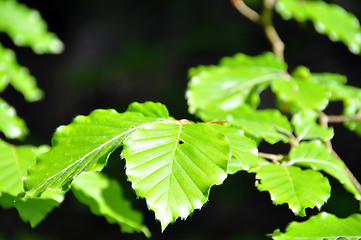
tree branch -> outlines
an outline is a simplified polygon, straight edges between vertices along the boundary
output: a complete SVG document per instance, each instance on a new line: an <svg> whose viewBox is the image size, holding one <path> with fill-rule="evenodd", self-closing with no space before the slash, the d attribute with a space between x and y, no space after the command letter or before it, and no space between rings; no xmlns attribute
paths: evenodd
<svg viewBox="0 0 361 240"><path fill-rule="evenodd" d="M255 11L246 5L243 0L231 0L231 1L233 5L240 13L251 21L257 23L261 22L260 21L260 15Z"/></svg>
<svg viewBox="0 0 361 240"><path fill-rule="evenodd" d="M275 0L264 0L264 7L262 15L262 23L264 27L265 34L269 41L272 46L272 50L276 57L284 61L284 52L285 46L283 42L279 36L273 24L272 17L273 19L273 10L275 6L276 2Z"/></svg>
<svg viewBox="0 0 361 240"><path fill-rule="evenodd" d="M356 115L352 116L328 116L324 113L323 112L319 112L319 117L320 123L323 127L328 128L328 123L338 123L351 120L361 120L361 110L359 110L359 111ZM359 193L361 194L361 185L353 174L348 167L344 163L344 170L348 176L351 180L353 184L356 188ZM331 140L327 140L324 142L329 152L338 160L343 162L342 160L335 151L332 146Z"/></svg>
<svg viewBox="0 0 361 240"><path fill-rule="evenodd" d="M271 160L274 164L280 164L280 162L279 161L285 158L285 156L281 154L275 154L267 153L259 152L258 155L260 157Z"/></svg>

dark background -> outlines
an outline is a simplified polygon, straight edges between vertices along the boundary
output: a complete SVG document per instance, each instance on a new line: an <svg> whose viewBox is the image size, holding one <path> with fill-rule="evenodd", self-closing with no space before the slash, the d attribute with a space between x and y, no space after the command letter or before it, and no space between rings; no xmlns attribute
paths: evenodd
<svg viewBox="0 0 361 240"><path fill-rule="evenodd" d="M69 124L76 115L88 115L95 108L113 108L121 112L133 101L157 101L165 103L175 118L195 118L188 114L184 95L187 85L187 72L189 68L202 64L216 64L221 57L241 52L251 55L256 55L271 49L260 26L250 22L238 13L227 0L117 0L87 1L83 0L67 1L24 0L20 2L39 10L43 18L47 21L50 31L55 32L65 44L65 51L59 55L36 55L28 48L17 48L5 34L0 35L1 43L16 51L19 63L29 68L31 73L37 78L38 84L45 92L45 97L41 102L27 103L19 93L10 87L0 95L17 109L19 115L26 120L32 134L24 142L34 144L50 144L51 135L59 125ZM144 199L136 199L124 174L124 167L117 151L111 158L105 170L109 175L120 180L124 186L126 196L133 201L133 206L144 212L145 223L150 229L155 239L268 239L264 236L277 228L284 229L291 220L302 220L293 215L286 206L273 206L268 194L258 192L254 186L254 175L240 172L229 177L222 186L212 187L209 202L185 221L178 220L161 234L160 225L154 218L154 214L147 210ZM21 221L15 210L0 209L0 238L9 239L144 239L141 234L131 235L121 234L117 225L108 224L104 218L92 215L87 207L80 204L68 192L65 202L51 213L46 220L33 229ZM286 46L285 58L291 70L298 65L305 65L315 72L334 72L347 75L351 85L361 86L359 79L361 58L350 53L342 43L333 43L325 36L316 34L311 24L298 24L293 21L282 21L276 14L275 25ZM334 147L356 176L361 180L360 163L360 153L361 139L341 126L335 126ZM358 210L358 203L335 181L330 178L333 187L332 196L323 209L343 218ZM361 18L361 8L358 0L334 1ZM277 152L284 146L264 146L268 151ZM341 110L337 104L327 111L334 113ZM258 10L260 1L249 1ZM318 211L308 210L311 215Z"/></svg>

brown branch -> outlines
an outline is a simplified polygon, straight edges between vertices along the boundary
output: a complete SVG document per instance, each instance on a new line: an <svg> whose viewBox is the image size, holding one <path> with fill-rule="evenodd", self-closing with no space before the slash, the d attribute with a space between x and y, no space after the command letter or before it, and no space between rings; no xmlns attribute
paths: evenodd
<svg viewBox="0 0 361 240"><path fill-rule="evenodd" d="M329 116L322 112L319 112L319 117L320 123L323 127L328 128L328 123L338 123L351 120L361 120L361 109L356 115L352 116ZM359 193L361 194L361 185L353 174L348 167L344 164L344 170L345 172L351 180L353 184ZM339 156L335 151L332 146L331 140L327 140L324 142L328 150L335 158L344 163L340 157ZM336 119L341 121L331 121L329 120L334 120ZM349 119L347 120L344 119Z"/></svg>
<svg viewBox="0 0 361 240"><path fill-rule="evenodd" d="M285 156L281 154L275 154L267 153L259 152L258 155L260 157L271 160L274 164L280 164L280 162L279 161L285 158Z"/></svg>
<svg viewBox="0 0 361 240"><path fill-rule="evenodd" d="M255 11L246 5L243 0L231 0L231 1L233 5L240 13L251 21L257 23L261 22L260 21L260 15Z"/></svg>
<svg viewBox="0 0 361 240"><path fill-rule="evenodd" d="M265 34L269 41L272 47L272 50L276 57L284 61L284 52L285 46L283 42L279 36L273 24L272 17L273 19L273 12L276 2L275 0L264 0L264 7L262 15L262 21L264 28Z"/></svg>
<svg viewBox="0 0 361 240"><path fill-rule="evenodd" d="M341 123L347 121L361 121L361 108L356 114L351 116L339 115L331 115L327 116L327 119L329 123Z"/></svg>

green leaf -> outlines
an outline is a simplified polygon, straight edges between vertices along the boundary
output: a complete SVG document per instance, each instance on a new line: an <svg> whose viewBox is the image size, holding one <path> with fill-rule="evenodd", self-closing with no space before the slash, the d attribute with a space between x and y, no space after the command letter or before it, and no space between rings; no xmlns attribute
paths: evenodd
<svg viewBox="0 0 361 240"><path fill-rule="evenodd" d="M24 120L18 117L14 108L8 105L4 100L0 98L0 131L3 132L6 137L10 139L20 139L27 135L28 131Z"/></svg>
<svg viewBox="0 0 361 240"><path fill-rule="evenodd" d="M24 5L19 3L15 0L11 1L6 1L2 0L0 3L0 31L8 34L12 39L16 45L21 46L28 46L32 48L35 52L39 54L46 53L61 53L64 47L62 42L58 39L54 33L48 32L46 23L41 17L38 11L31 9Z"/></svg>
<svg viewBox="0 0 361 240"><path fill-rule="evenodd" d="M323 85L327 90L331 92L332 95L330 100L335 101L348 101L352 100L358 102L361 108L361 89L359 88L348 85L345 85L347 81L346 77L342 75L329 73L312 73L311 78L315 81Z"/></svg>
<svg viewBox="0 0 361 240"><path fill-rule="evenodd" d="M245 103L257 103L258 90L265 88L272 79L282 78L287 67L285 63L279 60L271 53L266 53L255 57L251 57L240 53L231 58L224 58L218 66L212 66L208 67L202 66L200 68L191 70L190 74L192 77L186 94L189 107L189 112L198 114L203 111L211 111L214 107L227 111L235 109Z"/></svg>
<svg viewBox="0 0 361 240"><path fill-rule="evenodd" d="M361 214L354 214L346 218L338 218L334 215L329 213L322 212L317 215L310 217L308 220L300 223L296 222L291 223L286 229L285 233L282 233L279 229L270 234L271 237L276 240L294 240L301 239L324 240L342 240L340 239L356 240L361 238Z"/></svg>
<svg viewBox="0 0 361 240"><path fill-rule="evenodd" d="M63 194L58 192L52 192L48 191L43 194L45 195L38 199L31 199L25 200L17 198L18 195L24 192L23 183L22 179L26 176L28 167L35 164L36 160L36 154L39 152L43 152L49 149L45 146L37 148L30 146L15 146L0 140L0 205L6 208L14 207L18 210L19 214L23 221L28 221L34 227L45 218L48 213L55 207L59 205L63 200Z"/></svg>
<svg viewBox="0 0 361 240"><path fill-rule="evenodd" d="M296 135L299 140L305 140L316 139L327 140L332 139L332 138L334 134L333 128L327 128L327 129L323 127L317 123L318 116L317 113L311 110L307 110L294 114L292 120L292 124L293 124Z"/></svg>
<svg viewBox="0 0 361 240"><path fill-rule="evenodd" d="M319 141L315 141L311 142L301 142L299 146L292 148L289 155L290 159L287 165L295 165L304 167L308 167L319 171L323 171L337 179L347 190L354 194L354 196L357 200L361 201L361 194L357 190L350 177L345 169L345 165L343 161L339 160L332 156L332 154L328 152L327 148Z"/></svg>
<svg viewBox="0 0 361 240"><path fill-rule="evenodd" d="M291 78L287 79L281 79L273 80L271 85L272 87L272 91L282 100L295 106L297 110L306 110L310 109L315 110L323 110L328 105L328 101L332 94L324 87L320 84L309 79Z"/></svg>
<svg viewBox="0 0 361 240"><path fill-rule="evenodd" d="M37 86L35 78L29 73L28 69L18 64L16 58L15 54L12 50L5 48L0 44L0 89L0 93L9 83L18 91L23 94L24 98L28 101L35 101L39 100L43 97L43 93ZM0 13L2 10L0 6ZM0 2L1 7L1 1Z"/></svg>
<svg viewBox="0 0 361 240"><path fill-rule="evenodd" d="M15 146L8 143L0 139L0 193L6 193L11 195L16 196L23 191L23 185L22 178L27 175L27 168L32 165L35 164L36 160L35 147L31 146Z"/></svg>
<svg viewBox="0 0 361 240"><path fill-rule="evenodd" d="M145 124L129 136L124 145L123 156L126 160L126 173L133 187L138 195L145 198L150 209L154 211L157 219L161 221L163 231L168 224L173 222L179 217L185 218L192 213L194 209L200 209L208 198L210 187L215 184L221 184L227 176L227 166L231 155L229 142L224 135L214 130L210 126L201 123L193 124L184 124L172 122L165 122L161 123L153 123Z"/></svg>
<svg viewBox="0 0 361 240"><path fill-rule="evenodd" d="M169 114L168 110L164 104L158 103L148 101L143 103L134 102L129 105L126 111L127 112L137 112L142 114L147 117L150 117L167 119L169 118Z"/></svg>
<svg viewBox="0 0 361 240"><path fill-rule="evenodd" d="M278 204L287 203L290 209L296 214L302 216L306 216L305 209L315 207L320 208L327 200L330 196L331 188L329 184L328 179L318 172L310 169L304 170L298 167L270 164L260 167L256 172L256 179L258 179L257 186L260 191L268 191L270 194L273 201Z"/></svg>
<svg viewBox="0 0 361 240"><path fill-rule="evenodd" d="M21 218L25 222L29 222L32 228L36 227L41 221L43 221L46 217L54 208L59 206L64 199L64 193L60 192L50 191L46 191L40 198L32 199L20 199L16 197L7 194L3 194L0 198L0 205L6 208L10 208L12 207L16 208Z"/></svg>
<svg viewBox="0 0 361 240"><path fill-rule="evenodd" d="M231 152L233 157L230 161L228 165L228 173L233 174L237 172L242 170L250 172L254 172L259 166L258 152L257 145L253 140L249 138L244 135L243 131L238 128L232 126L228 126L217 124L211 124L210 126L217 131L225 135L230 142Z"/></svg>
<svg viewBox="0 0 361 240"><path fill-rule="evenodd" d="M358 114L361 108L361 102L357 102L359 101L352 99L347 100L349 101L345 101L344 112L345 115L352 116ZM348 121L343 124L349 129L356 132L360 137L361 135L361 122L359 121Z"/></svg>
<svg viewBox="0 0 361 240"><path fill-rule="evenodd" d="M139 113L125 113L121 114L113 110L95 110L88 116L77 116L72 123L66 126L62 126L58 128L53 137L52 142L53 146L50 151L40 156L36 165L29 170L29 175L25 182L25 188L29 196L36 197L47 189L51 189L55 190L60 189L67 190L73 179L82 172L89 172L102 169L106 163L109 156L112 152L122 144L124 139L128 137L131 132L140 125L149 120Z"/></svg>
<svg viewBox="0 0 361 240"><path fill-rule="evenodd" d="M359 54L361 46L361 30L359 21L355 16L336 4L329 4L323 1L312 1L304 0L306 1L290 0L278 0L277 2L276 9L284 19L288 19L293 18L300 22L307 20L311 20L313 23L316 30L322 34L327 34L332 41L342 41L349 49L353 54Z"/></svg>
<svg viewBox="0 0 361 240"><path fill-rule="evenodd" d="M292 134L292 128L286 116L282 115L277 109L256 110L252 108L247 105L243 105L237 109L229 112L213 109L213 111L207 112L202 113L202 119L207 121L218 120L225 120L232 125L236 126L244 130L246 134L253 136L257 138L261 138L270 143L273 144L279 141L288 142L290 137L286 136Z"/></svg>
<svg viewBox="0 0 361 240"><path fill-rule="evenodd" d="M147 227L142 224L143 220L142 213L132 208L131 202L123 197L122 188L116 180L109 179L107 176L98 172L91 172L93 173L80 174L75 180L72 186L72 191L77 199L81 202L89 206L91 211L98 216L104 216L109 223L117 223L121 228L122 232L128 233L143 232L149 239L150 233Z"/></svg>

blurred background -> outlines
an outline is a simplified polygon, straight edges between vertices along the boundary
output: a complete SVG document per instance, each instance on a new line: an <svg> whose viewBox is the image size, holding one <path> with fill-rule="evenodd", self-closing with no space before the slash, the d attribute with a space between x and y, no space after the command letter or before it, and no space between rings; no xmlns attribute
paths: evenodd
<svg viewBox="0 0 361 240"><path fill-rule="evenodd" d="M48 24L49 30L56 33L65 45L65 51L59 55L36 55L28 48L17 48L5 34L0 34L0 40L4 46L11 48L17 53L18 62L27 67L45 93L45 97L41 102L29 103L16 91L9 87L1 96L17 109L18 114L26 120L31 133L25 142L31 144L50 144L51 135L59 125L69 124L75 116L88 114L96 108L113 108L122 113L131 102L158 101L167 105L171 115L177 118L196 119L188 114L184 94L188 83L187 72L190 67L217 63L222 56L230 56L240 51L253 56L271 49L260 26L250 22L238 13L228 0L112 0L94 1L79 0L71 1L21 0L24 4L39 11ZM124 194L133 201L133 206L144 213L145 223L153 234L152 239L248 239L252 240L267 239L265 235L279 228L284 229L290 221L301 219L293 215L286 206L273 206L268 194L258 192L254 186L254 175L240 172L229 177L222 186L212 187L209 201L201 211L197 210L185 221L178 220L161 234L160 224L154 220L154 214L148 210L143 199L137 199L124 175L124 166L118 151L113 154L105 171L109 175L120 180L124 188ZM47 219L34 229L21 221L15 209L8 210L0 209L0 239L144 239L142 235L121 234L117 225L108 224L104 218L95 216L68 193L63 204L48 215ZM343 44L331 42L327 37L317 34L311 24L298 24L294 21L284 21L275 15L275 26L286 45L285 58L291 70L298 65L305 65L315 72L333 72L347 75L350 84L361 87L361 56L352 55ZM335 126L334 148L347 164L357 178L361 179L360 163L361 157L361 139L341 126ZM333 187L331 199L322 209L343 218L359 210L358 203L335 181L329 178ZM338 3L361 19L361 9L359 0L330 1ZM263 146L271 152L282 151L283 146ZM249 0L249 4L255 9L260 9L260 0ZM341 108L336 104L329 112L339 113ZM310 214L317 212L309 209Z"/></svg>

